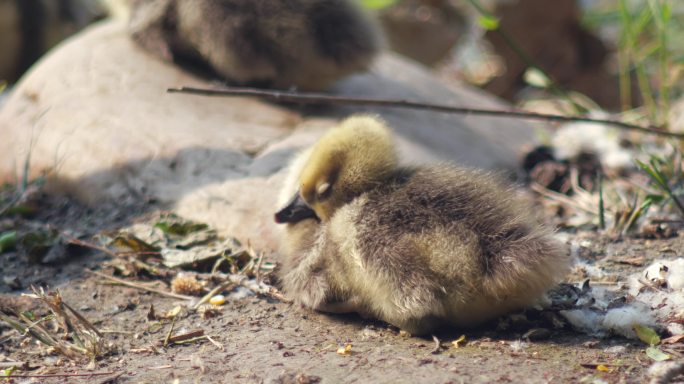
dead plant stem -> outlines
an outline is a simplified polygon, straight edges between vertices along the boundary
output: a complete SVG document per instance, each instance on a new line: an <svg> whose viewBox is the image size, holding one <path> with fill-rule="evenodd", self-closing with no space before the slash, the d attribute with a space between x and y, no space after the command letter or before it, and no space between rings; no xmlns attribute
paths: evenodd
<svg viewBox="0 0 684 384"><path fill-rule="evenodd" d="M250 96L278 102L304 104L333 105L354 105L405 108L466 115L481 116L506 117L547 121L568 122L585 122L610 125L618 128L680 139L684 139L684 133L672 132L666 130L662 127L652 125L644 126L627 123L616 120L538 113L518 110L503 110L461 107L407 100L339 96L317 93L311 93L284 91L278 91L239 87L206 88L186 87L166 89L170 93L179 93L209 96L227 97L234 96Z"/></svg>

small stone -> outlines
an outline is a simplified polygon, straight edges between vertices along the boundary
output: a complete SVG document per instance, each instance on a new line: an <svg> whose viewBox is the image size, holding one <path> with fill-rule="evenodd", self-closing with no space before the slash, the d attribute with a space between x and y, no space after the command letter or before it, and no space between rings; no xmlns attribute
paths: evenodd
<svg viewBox="0 0 684 384"><path fill-rule="evenodd" d="M210 304L213 305L219 306L225 304L226 300L224 296L222 295L215 295L217 296L213 296L209 301Z"/></svg>

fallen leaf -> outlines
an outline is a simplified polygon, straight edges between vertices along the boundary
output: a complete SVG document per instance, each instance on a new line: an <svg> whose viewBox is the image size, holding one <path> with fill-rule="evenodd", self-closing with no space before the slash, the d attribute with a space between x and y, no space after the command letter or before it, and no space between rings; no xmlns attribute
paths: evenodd
<svg viewBox="0 0 684 384"><path fill-rule="evenodd" d="M17 241L16 231L9 231L2 233L0 236L0 253L1 253L14 247Z"/></svg>
<svg viewBox="0 0 684 384"><path fill-rule="evenodd" d="M173 318L175 317L181 312L182 308L180 305L178 305L166 313L165 316L167 318Z"/></svg>
<svg viewBox="0 0 684 384"><path fill-rule="evenodd" d="M680 335L675 335L662 340L661 339L661 343L666 344L673 344L678 343L684 341L684 334L678 334Z"/></svg>
<svg viewBox="0 0 684 384"><path fill-rule="evenodd" d="M59 246L60 240L57 232L52 230L39 230L25 234L21 241L21 245L29 262L37 264L42 262L50 252L57 253L61 250L59 249L53 250L53 248L64 248Z"/></svg>
<svg viewBox="0 0 684 384"><path fill-rule="evenodd" d="M0 370L0 377L8 377L12 375L17 368L16 366L12 366L3 370Z"/></svg>
<svg viewBox="0 0 684 384"><path fill-rule="evenodd" d="M201 223L197 223L190 221L182 222L178 222L160 221L153 226L158 228L168 235L185 236L191 233L196 232L207 229L209 225Z"/></svg>
<svg viewBox="0 0 684 384"><path fill-rule="evenodd" d="M488 30L495 30L499 28L499 20L492 16L488 16L486 15L484 16L480 16L477 20L477 22L483 29Z"/></svg>
<svg viewBox="0 0 684 384"><path fill-rule="evenodd" d="M633 328L637 335L639 339L643 342L652 346L660 343L660 338L656 332L652 328L638 324L633 324Z"/></svg>
<svg viewBox="0 0 684 384"><path fill-rule="evenodd" d="M199 266L206 265L213 265L215 261L225 255L226 259L240 266L244 266L248 262L250 258L247 252L233 252L236 248L238 244L235 240L231 238L209 244L205 246L197 246L190 249L174 249L164 248L161 252L163 263L166 267L170 268L193 269L191 270L203 269Z"/></svg>
<svg viewBox="0 0 684 384"><path fill-rule="evenodd" d="M580 366L584 368L592 369L601 371L606 372L605 369L606 369L610 370L609 365L610 364L592 363L580 363Z"/></svg>
<svg viewBox="0 0 684 384"><path fill-rule="evenodd" d="M645 352L648 357L657 362L659 362L671 359L671 356L663 352L659 349L656 347L648 347Z"/></svg>
<svg viewBox="0 0 684 384"><path fill-rule="evenodd" d="M379 10L390 6L398 1L399 0L361 0L361 3L365 8L373 10Z"/></svg>
<svg viewBox="0 0 684 384"><path fill-rule="evenodd" d="M351 355L352 345L353 344L347 344L346 346L338 348L337 353L338 355L347 356Z"/></svg>
<svg viewBox="0 0 684 384"><path fill-rule="evenodd" d="M11 215L16 215L24 217L29 217L38 213L38 208L35 204L27 203L18 204L11 207L6 210L4 214Z"/></svg>
<svg viewBox="0 0 684 384"><path fill-rule="evenodd" d="M112 240L109 244L109 246L116 248L120 250L130 251L138 253L149 252L158 252L159 248L155 247L140 239L134 235L127 233L121 233Z"/></svg>

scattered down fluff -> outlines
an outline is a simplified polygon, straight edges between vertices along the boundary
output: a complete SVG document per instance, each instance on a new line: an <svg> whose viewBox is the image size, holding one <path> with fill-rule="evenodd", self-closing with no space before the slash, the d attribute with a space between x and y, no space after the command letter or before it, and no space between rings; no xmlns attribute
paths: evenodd
<svg viewBox="0 0 684 384"><path fill-rule="evenodd" d="M640 325L667 331L668 335L675 335L684 334L684 264L684 258L679 258L672 260L663 259L656 260L641 272L629 276L626 295L623 289L610 289L602 287L594 287L586 293L582 301L591 305L559 312L577 330L597 336L605 336L611 334L616 334L633 339L638 338L633 326ZM617 306L613 303L623 303Z"/></svg>
<svg viewBox="0 0 684 384"><path fill-rule="evenodd" d="M283 89L294 87L304 90L324 90L335 81L352 73L367 69L379 48L381 39L377 27L352 0L133 0L129 28L134 40L148 51L166 60L173 60L209 68L227 80L238 84Z"/></svg>
<svg viewBox="0 0 684 384"><path fill-rule="evenodd" d="M561 160L566 160L575 158L583 152L594 154L599 158L602 165L612 169L628 169L633 167L635 154L628 149L621 147L618 131L610 128L603 124L578 122L565 124L555 133L552 139L552 143L555 157ZM602 118L607 117L599 114L596 118Z"/></svg>
<svg viewBox="0 0 684 384"><path fill-rule="evenodd" d="M356 116L348 119L329 131L314 147L295 160L282 192L295 195L276 215L276 222L287 223L283 239L284 262L280 273L283 289L297 302L314 309L327 312L357 312L365 316L378 318L414 334L426 334L443 325L472 326L510 311L532 305L551 286L563 277L569 267L569 258L547 228L539 225L529 213L529 209L515 198L514 190L497 182L492 175L447 165L422 168L399 168L391 132L381 120L367 116Z"/></svg>

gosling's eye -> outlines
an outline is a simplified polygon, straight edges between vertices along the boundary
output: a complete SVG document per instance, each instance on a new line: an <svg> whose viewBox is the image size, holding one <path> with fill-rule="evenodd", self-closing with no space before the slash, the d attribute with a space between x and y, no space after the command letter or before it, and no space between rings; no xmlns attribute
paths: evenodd
<svg viewBox="0 0 684 384"><path fill-rule="evenodd" d="M330 194L332 189L330 183L325 182L319 185L316 190L317 198L319 200L327 198Z"/></svg>

